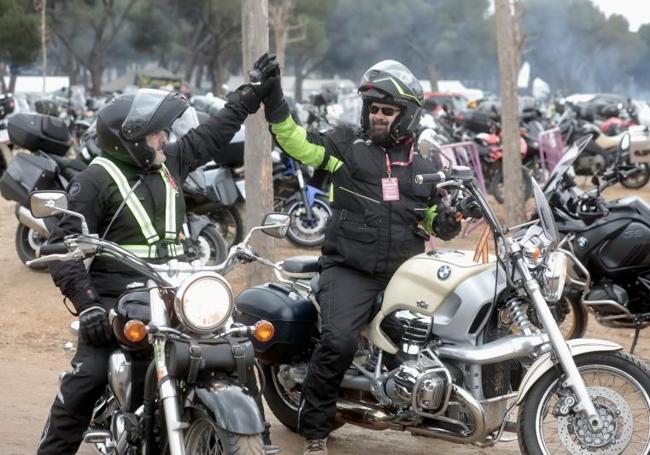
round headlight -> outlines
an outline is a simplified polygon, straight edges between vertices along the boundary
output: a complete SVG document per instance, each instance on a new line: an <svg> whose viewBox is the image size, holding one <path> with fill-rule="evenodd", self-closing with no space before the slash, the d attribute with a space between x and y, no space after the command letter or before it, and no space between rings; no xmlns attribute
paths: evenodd
<svg viewBox="0 0 650 455"><path fill-rule="evenodd" d="M209 333L214 331L226 322L233 312L234 302L231 288L229 284L222 276L212 272L200 272L192 275L181 284L177 291L174 303L174 308L177 316L183 325L198 333Z"/></svg>

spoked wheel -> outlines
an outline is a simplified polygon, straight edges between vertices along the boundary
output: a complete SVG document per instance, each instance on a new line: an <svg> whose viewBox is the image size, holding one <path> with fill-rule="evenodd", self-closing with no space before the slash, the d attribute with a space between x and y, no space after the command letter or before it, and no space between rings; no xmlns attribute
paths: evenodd
<svg viewBox="0 0 650 455"><path fill-rule="evenodd" d="M263 448L263 442L261 434L253 435L243 435L231 433L218 427L209 415L197 412L196 417L192 419L190 426L186 432L185 441L185 450L187 454L198 455L258 455L264 453Z"/></svg>
<svg viewBox="0 0 650 455"><path fill-rule="evenodd" d="M38 232L20 223L17 228L15 238L15 245L17 253L21 261L25 264L31 260L36 259L36 251L42 244L46 242L45 238L41 236ZM33 270L43 271L47 270L47 263L28 266Z"/></svg>
<svg viewBox="0 0 650 455"><path fill-rule="evenodd" d="M573 412L570 405L571 394L561 390L557 369L548 370L529 392L520 409L518 437L522 453L533 455L549 454L558 455L564 454L591 455L650 454L650 377L647 365L631 355L621 352L600 352L584 354L574 358L601 420L602 428L598 430L593 429L582 414Z"/></svg>
<svg viewBox="0 0 650 455"><path fill-rule="evenodd" d="M292 431L297 432L299 419L298 412L301 403L302 385L292 380L289 373L291 368L304 368L306 375L307 364L301 365L272 365L262 364L262 371L265 380L266 386L264 390L264 397L269 407L275 416L281 423ZM340 428L344 423L336 421L334 425L333 430Z"/></svg>
<svg viewBox="0 0 650 455"><path fill-rule="evenodd" d="M287 232L288 238L299 246L308 247L318 247L323 243L325 236L325 227L331 215L331 210L328 203L322 198L316 197L311 208L312 218L307 217L306 209L302 201L296 202L289 207L287 211L291 218L291 223Z"/></svg>

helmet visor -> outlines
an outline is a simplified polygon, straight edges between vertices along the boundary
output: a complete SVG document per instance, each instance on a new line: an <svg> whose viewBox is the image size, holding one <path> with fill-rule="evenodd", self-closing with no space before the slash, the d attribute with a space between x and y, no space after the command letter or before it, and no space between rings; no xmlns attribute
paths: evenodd
<svg viewBox="0 0 650 455"><path fill-rule="evenodd" d="M139 89L135 96L130 109L122 125L122 133L125 139L132 141L142 139L146 136L154 133L158 131L148 131L151 120L159 107L165 99L169 96L170 92L162 90L150 89Z"/></svg>
<svg viewBox="0 0 650 455"><path fill-rule="evenodd" d="M198 117L196 111L194 107L190 107L184 111L183 114L174 121L171 127L169 137L169 142L175 142L179 138L185 135L189 131L199 125Z"/></svg>

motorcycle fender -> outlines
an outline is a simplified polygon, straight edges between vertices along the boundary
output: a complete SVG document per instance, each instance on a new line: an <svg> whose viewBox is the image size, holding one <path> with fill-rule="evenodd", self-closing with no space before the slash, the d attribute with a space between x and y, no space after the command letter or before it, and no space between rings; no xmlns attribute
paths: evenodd
<svg viewBox="0 0 650 455"><path fill-rule="evenodd" d="M220 383L209 389L203 388L196 388L195 391L198 398L207 408L211 410L214 416L216 425L220 428L232 433L247 435L261 434L264 429L263 418L257 405L253 398L245 393L240 387L227 384Z"/></svg>
<svg viewBox="0 0 650 455"><path fill-rule="evenodd" d="M195 240L198 238L203 229L207 226L212 224L212 222L208 216L204 215L199 215L191 213L188 213L188 225L191 238Z"/></svg>
<svg viewBox="0 0 650 455"><path fill-rule="evenodd" d="M555 362L551 359L552 353L548 352L539 357L531 366L528 370L522 381L518 391L517 402L518 406L523 401L527 393L533 386L547 371L555 367ZM602 352L623 350L622 346L615 343L599 339L576 339L572 340L566 340L573 357L583 354L593 352Z"/></svg>

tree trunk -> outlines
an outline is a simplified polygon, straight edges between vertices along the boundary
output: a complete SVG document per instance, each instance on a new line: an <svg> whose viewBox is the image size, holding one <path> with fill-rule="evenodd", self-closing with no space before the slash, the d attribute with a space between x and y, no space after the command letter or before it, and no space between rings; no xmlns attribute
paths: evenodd
<svg viewBox="0 0 650 455"><path fill-rule="evenodd" d="M434 65L429 63L428 65L427 63L427 69L432 92L437 92L438 90L438 77L437 72Z"/></svg>
<svg viewBox="0 0 650 455"><path fill-rule="evenodd" d="M245 224L247 229L260 224L262 215L273 210L273 198L271 153L272 146L271 139L262 109L250 116L246 120L245 158L246 194L247 195ZM246 79L254 61L262 54L268 50L268 0L242 0L242 38L243 74ZM273 276L270 269L254 263L249 269L248 278L249 287L256 282L272 280ZM254 241L255 247L262 256L271 260L274 247L274 239L270 237L261 238L257 236Z"/></svg>
<svg viewBox="0 0 650 455"><path fill-rule="evenodd" d="M304 68L304 63L301 58L296 58L296 61L294 63L294 73L295 77L294 90L294 97L295 101L299 103L303 101L303 92L302 88L305 76L303 72Z"/></svg>
<svg viewBox="0 0 650 455"><path fill-rule="evenodd" d="M94 64L88 69L91 76L91 80L92 88L91 92L93 96L100 96L101 94L102 84L103 66L99 64Z"/></svg>
<svg viewBox="0 0 650 455"><path fill-rule="evenodd" d="M195 84L196 88L200 90L201 89L204 71L205 65L202 64L198 66L195 77Z"/></svg>
<svg viewBox="0 0 650 455"><path fill-rule="evenodd" d="M513 26L509 0L496 0L495 4L498 57L501 76L501 113L504 183L505 205L505 221L507 225L517 224L525 220L525 206L522 176L522 165L520 153L520 139L518 123L518 113L516 51L513 33Z"/></svg>

